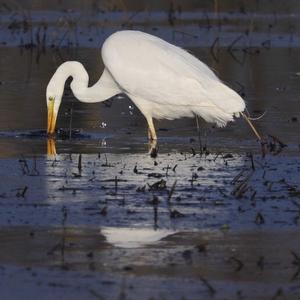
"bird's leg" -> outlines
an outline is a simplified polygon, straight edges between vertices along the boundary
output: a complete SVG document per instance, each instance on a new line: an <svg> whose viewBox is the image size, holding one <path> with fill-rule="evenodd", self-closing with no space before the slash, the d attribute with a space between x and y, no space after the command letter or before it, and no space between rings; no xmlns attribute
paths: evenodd
<svg viewBox="0 0 300 300"><path fill-rule="evenodd" d="M153 121L152 117L148 118L147 117L148 127L148 136L149 140L157 140L157 137L155 129L153 122Z"/></svg>
<svg viewBox="0 0 300 300"><path fill-rule="evenodd" d="M203 154L203 147L201 137L200 127L199 123L199 119L198 115L195 114L197 128L198 136L199 141L200 153Z"/></svg>
<svg viewBox="0 0 300 300"><path fill-rule="evenodd" d="M149 148L149 153L152 158L156 158L157 157L158 149L157 144L157 140L149 140L148 147L149 147L148 150Z"/></svg>
<svg viewBox="0 0 300 300"><path fill-rule="evenodd" d="M157 137L152 117L148 118L147 119L148 125L148 129L149 147L149 153L151 157L155 158L157 155Z"/></svg>
<svg viewBox="0 0 300 300"><path fill-rule="evenodd" d="M149 126L148 129L148 140L151 141L152 140L151 136L151 132Z"/></svg>

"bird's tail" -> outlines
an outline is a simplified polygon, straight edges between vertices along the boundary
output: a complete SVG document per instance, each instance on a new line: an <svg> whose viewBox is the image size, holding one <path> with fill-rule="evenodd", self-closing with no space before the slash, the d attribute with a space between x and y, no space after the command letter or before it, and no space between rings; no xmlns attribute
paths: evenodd
<svg viewBox="0 0 300 300"><path fill-rule="evenodd" d="M207 122L216 124L219 127L225 127L227 123L234 120L234 114L230 113L228 113L219 108L215 106L201 106L198 108L194 109L194 114L198 115L199 116Z"/></svg>
<svg viewBox="0 0 300 300"><path fill-rule="evenodd" d="M228 122L233 121L235 116L236 117L243 116L243 117L249 125L258 139L262 141L261 135L260 135L248 116L243 112L229 113L227 113L220 109L216 107L201 107L201 109L197 110L194 111L194 113L202 118L207 122L211 123L215 123L218 127L225 127Z"/></svg>

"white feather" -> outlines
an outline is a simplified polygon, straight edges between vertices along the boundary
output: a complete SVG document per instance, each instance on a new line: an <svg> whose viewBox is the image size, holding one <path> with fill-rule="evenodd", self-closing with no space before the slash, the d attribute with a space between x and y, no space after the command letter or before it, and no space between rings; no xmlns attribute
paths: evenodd
<svg viewBox="0 0 300 300"><path fill-rule="evenodd" d="M106 67L110 72L115 80L123 90L135 103L144 115L160 119L173 119L183 117L189 117L197 114L207 121L215 123L219 126L224 126L229 121L233 120L233 116L245 109L245 103L239 95L220 81L210 68L186 51L152 35L137 31L121 31L110 36L105 42L102 49L102 56Z"/></svg>
<svg viewBox="0 0 300 300"><path fill-rule="evenodd" d="M221 127L225 126L227 122L232 121L234 116L238 116L245 108L244 100L234 91L221 82L211 69L206 65L186 51L159 38L139 31L127 31L114 32L104 43L102 49L102 56L105 67L103 74L97 83L91 87L88 87L89 77L82 64L75 62L66 62L59 67L49 82L47 89L47 103L49 108L49 99L55 99L54 114L58 114L65 82L68 77L73 77L71 88L74 94L80 101L90 103L103 101L119 93L124 93L128 95L144 115L148 122L150 129L153 118L162 119L173 119L183 117L190 117L198 115L208 122L214 123Z"/></svg>

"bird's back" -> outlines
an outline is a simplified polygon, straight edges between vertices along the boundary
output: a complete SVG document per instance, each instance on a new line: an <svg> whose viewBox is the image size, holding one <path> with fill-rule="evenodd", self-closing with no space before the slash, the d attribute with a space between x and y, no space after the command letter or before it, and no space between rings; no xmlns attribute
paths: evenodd
<svg viewBox="0 0 300 300"><path fill-rule="evenodd" d="M145 109L155 117L172 119L177 117L190 116L194 113L198 114L208 121L216 123L221 126L225 125L228 121L232 120L232 115L244 110L245 106L244 102L239 95L222 83L210 68L186 51L167 42L157 37L138 31L130 31L126 30L115 33L106 40L102 48L102 55L105 66L110 72L115 80L126 93L133 98L143 99Z"/></svg>

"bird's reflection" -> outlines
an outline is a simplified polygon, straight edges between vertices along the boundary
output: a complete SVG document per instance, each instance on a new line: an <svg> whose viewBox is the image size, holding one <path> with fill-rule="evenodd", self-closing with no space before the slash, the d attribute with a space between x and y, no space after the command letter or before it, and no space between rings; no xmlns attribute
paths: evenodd
<svg viewBox="0 0 300 300"><path fill-rule="evenodd" d="M157 242L166 237L177 232L170 230L155 230L148 228L121 228L105 227L101 229L101 233L106 237L107 242L117 247L126 248L137 248Z"/></svg>
<svg viewBox="0 0 300 300"><path fill-rule="evenodd" d="M47 141L47 155L50 156L55 156L57 154L56 149L56 143L55 139L51 138L48 138Z"/></svg>

